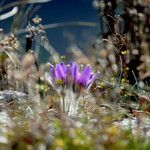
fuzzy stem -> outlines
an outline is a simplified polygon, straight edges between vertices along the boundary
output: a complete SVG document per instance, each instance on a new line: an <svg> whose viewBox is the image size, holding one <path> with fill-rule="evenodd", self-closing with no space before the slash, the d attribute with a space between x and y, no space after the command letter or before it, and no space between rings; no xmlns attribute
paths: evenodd
<svg viewBox="0 0 150 150"><path fill-rule="evenodd" d="M62 100L63 100L63 112L65 112L65 101L64 96Z"/></svg>
<svg viewBox="0 0 150 150"><path fill-rule="evenodd" d="M65 98L66 97L62 96L62 103L63 107L62 105L63 109L62 107L63 112L65 112Z"/></svg>

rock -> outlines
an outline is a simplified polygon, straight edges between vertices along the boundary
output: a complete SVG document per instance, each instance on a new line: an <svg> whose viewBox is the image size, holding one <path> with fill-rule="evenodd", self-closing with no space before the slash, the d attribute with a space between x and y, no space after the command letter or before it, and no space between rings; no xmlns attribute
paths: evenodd
<svg viewBox="0 0 150 150"><path fill-rule="evenodd" d="M12 127L13 124L14 126L14 124L8 114L7 111L4 110L0 112L0 123L1 125L4 124L8 126L8 127ZM1 128L1 130L2 130L2 129Z"/></svg>
<svg viewBox="0 0 150 150"><path fill-rule="evenodd" d="M9 142L7 136L4 136L8 134L8 128L12 128L15 124L14 123L7 112L8 111L2 110L4 111L0 111L0 126L1 124L0 131L0 143L3 144L8 144Z"/></svg>
<svg viewBox="0 0 150 150"><path fill-rule="evenodd" d="M28 96L28 95L24 93L11 90L7 90L3 91L0 91L0 102L7 102L8 103L14 101L23 101L27 100Z"/></svg>
<svg viewBox="0 0 150 150"><path fill-rule="evenodd" d="M131 118L133 119L129 118L125 118L121 121L118 121L113 124L118 125L116 126L121 127L123 129L131 129L133 134L136 135L138 132L142 135L140 136L146 137L144 136L149 137L150 137L150 118L148 117L144 117L144 116L140 118L133 118L135 119Z"/></svg>

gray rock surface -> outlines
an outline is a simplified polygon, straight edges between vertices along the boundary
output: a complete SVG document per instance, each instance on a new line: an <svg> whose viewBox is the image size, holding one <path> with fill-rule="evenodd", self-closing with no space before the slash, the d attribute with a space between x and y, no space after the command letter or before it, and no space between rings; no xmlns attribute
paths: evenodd
<svg viewBox="0 0 150 150"><path fill-rule="evenodd" d="M141 135L145 137L145 136L150 137L150 118L148 117L143 117L141 118L133 118L135 119L126 118L121 121L117 122L115 122L115 124L124 129L132 129L133 134L136 135L138 130L139 132L140 130Z"/></svg>
<svg viewBox="0 0 150 150"><path fill-rule="evenodd" d="M28 95L24 93L11 90L7 90L3 91L0 91L0 102L9 102L7 103L14 101L23 101L27 100L28 96Z"/></svg>

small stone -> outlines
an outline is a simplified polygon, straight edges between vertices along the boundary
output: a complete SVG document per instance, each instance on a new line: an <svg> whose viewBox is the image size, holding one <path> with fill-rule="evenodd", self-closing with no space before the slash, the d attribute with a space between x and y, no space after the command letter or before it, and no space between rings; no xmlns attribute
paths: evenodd
<svg viewBox="0 0 150 150"><path fill-rule="evenodd" d="M24 93L11 90L7 90L3 91L0 91L0 102L7 102L7 103L15 101L23 101L27 100L28 97L27 94Z"/></svg>

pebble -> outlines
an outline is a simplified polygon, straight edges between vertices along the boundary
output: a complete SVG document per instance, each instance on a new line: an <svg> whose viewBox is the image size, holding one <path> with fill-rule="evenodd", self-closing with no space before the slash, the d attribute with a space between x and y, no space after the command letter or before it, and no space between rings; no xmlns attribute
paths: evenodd
<svg viewBox="0 0 150 150"><path fill-rule="evenodd" d="M23 101L27 100L28 96L27 94L20 92L12 90L3 90L5 91L0 91L0 103L2 101L3 102L7 102L8 103L14 101Z"/></svg>

